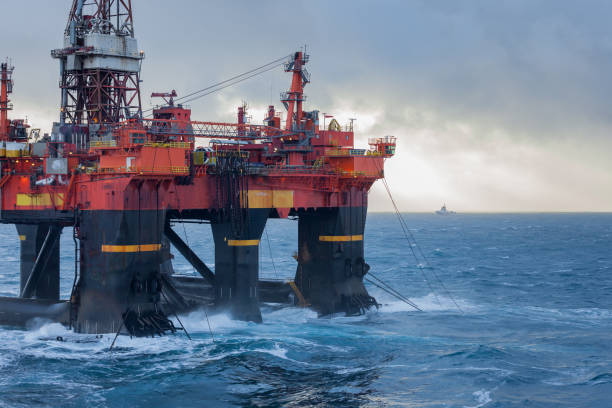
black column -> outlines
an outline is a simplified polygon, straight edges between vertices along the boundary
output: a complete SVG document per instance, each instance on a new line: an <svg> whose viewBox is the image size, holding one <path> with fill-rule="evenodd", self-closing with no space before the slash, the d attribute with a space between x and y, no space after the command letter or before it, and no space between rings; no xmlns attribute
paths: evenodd
<svg viewBox="0 0 612 408"><path fill-rule="evenodd" d="M164 210L98 210L98 211L80 211L79 229L81 248L81 267L78 288L78 309L75 326L78 331L88 333L103 333L116 332L123 323L129 334L139 336L162 334L156 325L168 331L168 321L159 307L162 283L160 265L163 261L162 244L165 215Z"/></svg>
<svg viewBox="0 0 612 408"><path fill-rule="evenodd" d="M375 299L370 296L364 286L363 279L369 268L364 259L364 245L363 236L367 209L364 205L357 207L340 207L300 213L298 225L298 266L296 274L295 283L306 301L321 315L343 312L350 315L359 313L376 304Z"/></svg>
<svg viewBox="0 0 612 408"><path fill-rule="evenodd" d="M16 226L20 241L20 293L22 293L25 286L29 279L38 255L42 247L50 228L48 224L31 225L21 224L17 224ZM32 297L38 299L59 300L60 292L60 255L59 257L60 246L59 239L50 251L48 260L42 273L36 284Z"/></svg>
<svg viewBox="0 0 612 408"><path fill-rule="evenodd" d="M241 320L258 322L262 321L257 292L259 260L259 244L269 213L269 209L242 209L245 213L240 226L228 220L211 223L215 246L215 275L218 304L228 306L234 318Z"/></svg>

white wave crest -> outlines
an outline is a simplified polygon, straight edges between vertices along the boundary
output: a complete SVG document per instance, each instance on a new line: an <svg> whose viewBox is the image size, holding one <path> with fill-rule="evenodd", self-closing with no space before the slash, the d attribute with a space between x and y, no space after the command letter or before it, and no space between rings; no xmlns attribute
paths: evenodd
<svg viewBox="0 0 612 408"><path fill-rule="evenodd" d="M287 357L287 354L288 350L283 348L277 343L275 343L272 349L267 349L259 348L253 349L254 352L258 352L262 353L269 354L278 358L286 360L289 360L294 361Z"/></svg>
<svg viewBox="0 0 612 408"><path fill-rule="evenodd" d="M457 305L463 312L475 309L475 307L464 299L459 299L455 298L454 301L449 297L440 295L439 294L430 293L422 297L410 298L411 301L424 311L433 311L437 312L442 311L452 311L459 312ZM395 300L385 301L385 298L378 298L380 303L383 305L380 310L382 312L391 313L411 311L416 311L413 307L406 303L400 300Z"/></svg>
<svg viewBox="0 0 612 408"><path fill-rule="evenodd" d="M484 406L490 402L492 402L492 400L490 396L491 391L480 390L476 391L472 394L475 398L478 405L472 406L464 406L464 408L479 408Z"/></svg>
<svg viewBox="0 0 612 408"><path fill-rule="evenodd" d="M213 333L222 332L227 332L238 329L243 329L256 324L242 321L233 320L229 314L225 313L215 313L205 312L202 308L186 315L178 316L187 330L191 333L207 333L212 330Z"/></svg>

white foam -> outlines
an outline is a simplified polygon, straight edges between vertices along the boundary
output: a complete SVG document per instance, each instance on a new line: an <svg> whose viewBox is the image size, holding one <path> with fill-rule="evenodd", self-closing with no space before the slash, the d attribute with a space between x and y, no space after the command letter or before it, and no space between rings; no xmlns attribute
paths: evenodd
<svg viewBox="0 0 612 408"><path fill-rule="evenodd" d="M337 370L336 369L336 373L341 375L359 373L367 370L364 368L358 367L356 368L344 368Z"/></svg>
<svg viewBox="0 0 612 408"><path fill-rule="evenodd" d="M287 356L288 350L282 347L278 343L274 343L273 348L257 348L251 349L247 347L239 347L238 349L222 353L216 354L211 354L207 352L206 354L202 356L206 361L216 361L225 359L226 357L245 354L258 353L267 354L283 360L287 360L293 364L306 365L311 365L308 363L292 359Z"/></svg>
<svg viewBox="0 0 612 408"><path fill-rule="evenodd" d="M212 330L213 333L223 333L238 329L243 329L256 324L252 323L234 320L226 313L215 313L213 314L200 309L179 317L187 330L191 333L207 333Z"/></svg>
<svg viewBox="0 0 612 408"><path fill-rule="evenodd" d="M115 337L115 333L97 335L76 333L57 323L50 323L38 320L31 323L27 332L11 331L16 334L8 345L19 353L36 357L75 360L107 359L119 355L140 355L145 354L154 356L165 353L169 350L179 350L189 353L193 352L193 346L186 337L180 333L174 336L169 336L150 338L131 338L127 336L117 336L113 351L108 351Z"/></svg>
<svg viewBox="0 0 612 408"><path fill-rule="evenodd" d="M286 324L304 324L314 319L317 319L317 313L311 309L307 308L291 307L283 307L278 309L269 311L263 310L263 316L264 324L268 323L275 324L279 323Z"/></svg>
<svg viewBox="0 0 612 408"><path fill-rule="evenodd" d="M278 358L286 360L289 360L294 361L287 357L287 354L288 350L283 348L277 343L275 343L272 349L264 349L258 348L253 350L254 352L258 352L272 355Z"/></svg>
<svg viewBox="0 0 612 408"><path fill-rule="evenodd" d="M457 305L464 311L473 310L475 307L468 302L462 299L454 299L438 294L430 293L424 296L409 299L414 303L423 311L451 311L458 312ZM412 306L400 300L395 300L385 301L384 297L377 297L383 305L380 310L382 312L391 313L412 311L416 311Z"/></svg>
<svg viewBox="0 0 612 408"><path fill-rule="evenodd" d="M41 339L50 338L56 339L57 337L61 337L73 333L59 323L53 323L44 319L32 319L28 324L27 331L23 339L29 342L35 342Z"/></svg>
<svg viewBox="0 0 612 408"><path fill-rule="evenodd" d="M350 324L359 322L367 320L369 316L376 313L376 309L368 311L364 314L353 316L348 316L343 313L338 313L321 318L317 318L312 322L319 325L328 325L346 324Z"/></svg>
<svg viewBox="0 0 612 408"><path fill-rule="evenodd" d="M26 331L2 331L10 335L5 342L9 350L34 357L76 360L105 359L145 354L155 356L174 350L189 354L196 354L207 360L218 360L234 354L257 352L269 354L277 358L290 360L287 356L288 350L282 347L282 343L269 343L254 349L247 346L227 353L215 354L216 345L228 340L232 342L242 337L255 341L259 339L270 340L278 338L278 327L286 328L287 325L302 325L309 320L318 321L316 313L308 309L290 307L264 312L264 325L234 320L227 313L208 314L208 319L215 338L215 344L209 335L209 328L205 313L202 309L179 317L190 334L199 334L190 341L181 332L159 338L131 338L127 336L118 336L115 342L113 352L108 351L115 337L115 333L104 334L100 336L75 333L60 324L42 320L33 320ZM286 339L288 344L304 340L297 337L290 336ZM10 363L6 358L1 358L0 367ZM333 347L337 351L345 351L344 349ZM313 348L319 344L312 343ZM179 365L186 364L179 361Z"/></svg>
<svg viewBox="0 0 612 408"><path fill-rule="evenodd" d="M285 328L289 325L302 325L312 320L317 320L317 313L309 309L293 307L284 307L279 309L267 310L264 307L262 311L263 324L259 324L251 322L246 322L233 319L228 313L207 313L203 310L197 310L186 315L178 316L189 333L195 333L208 334L211 330L214 336L221 335L231 335L248 329L250 338L257 338L257 336L262 336L266 339L266 334L273 330L278 326ZM179 327L178 322L174 323Z"/></svg>
<svg viewBox="0 0 612 408"><path fill-rule="evenodd" d="M475 398L477 403L477 405L473 406L464 406L464 408L479 408L484 406L490 402L492 402L492 400L490 396L491 391L487 391L483 389L484 390L480 390L476 391L472 394Z"/></svg>

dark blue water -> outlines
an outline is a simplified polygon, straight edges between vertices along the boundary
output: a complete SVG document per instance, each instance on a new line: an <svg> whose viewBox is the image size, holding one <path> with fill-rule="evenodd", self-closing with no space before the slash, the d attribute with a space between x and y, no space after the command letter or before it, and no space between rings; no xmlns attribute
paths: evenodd
<svg viewBox="0 0 612 408"><path fill-rule="evenodd" d="M26 331L0 329L0 406L110 406L188 407L193 406L284 406L521 407L612 407L612 215L578 214L488 215L405 215L411 230L434 269L419 271L393 214L370 214L366 234L367 259L374 273L411 298L424 312L418 312L374 288L369 289L384 306L364 316L318 319L312 311L296 308L265 307L263 325L235 322L223 315L210 317L215 342L211 340L204 313L194 313L182 319L194 338L191 342L181 335L155 339L119 339L116 351L107 352L113 336L95 337L68 333L56 324L39 324ZM261 274L268 277L291 278L295 270L296 222L271 220L268 227L273 265L265 235L262 243ZM0 295L16 295L18 284L18 240L13 226L0 226ZM212 264L209 226L190 225L176 228ZM62 237L64 277L62 291L66 295L71 284L72 250L69 230ZM185 261L176 257L177 272L194 273ZM61 334L67 342L52 340ZM447 292L433 274L440 278Z"/></svg>

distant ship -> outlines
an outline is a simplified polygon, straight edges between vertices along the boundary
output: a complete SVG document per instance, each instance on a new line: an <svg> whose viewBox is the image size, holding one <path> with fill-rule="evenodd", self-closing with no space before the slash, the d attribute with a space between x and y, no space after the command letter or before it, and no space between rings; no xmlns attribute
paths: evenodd
<svg viewBox="0 0 612 408"><path fill-rule="evenodd" d="M456 212L447 210L446 204L445 204L440 208L441 209L434 212L438 215L451 215L456 214Z"/></svg>

